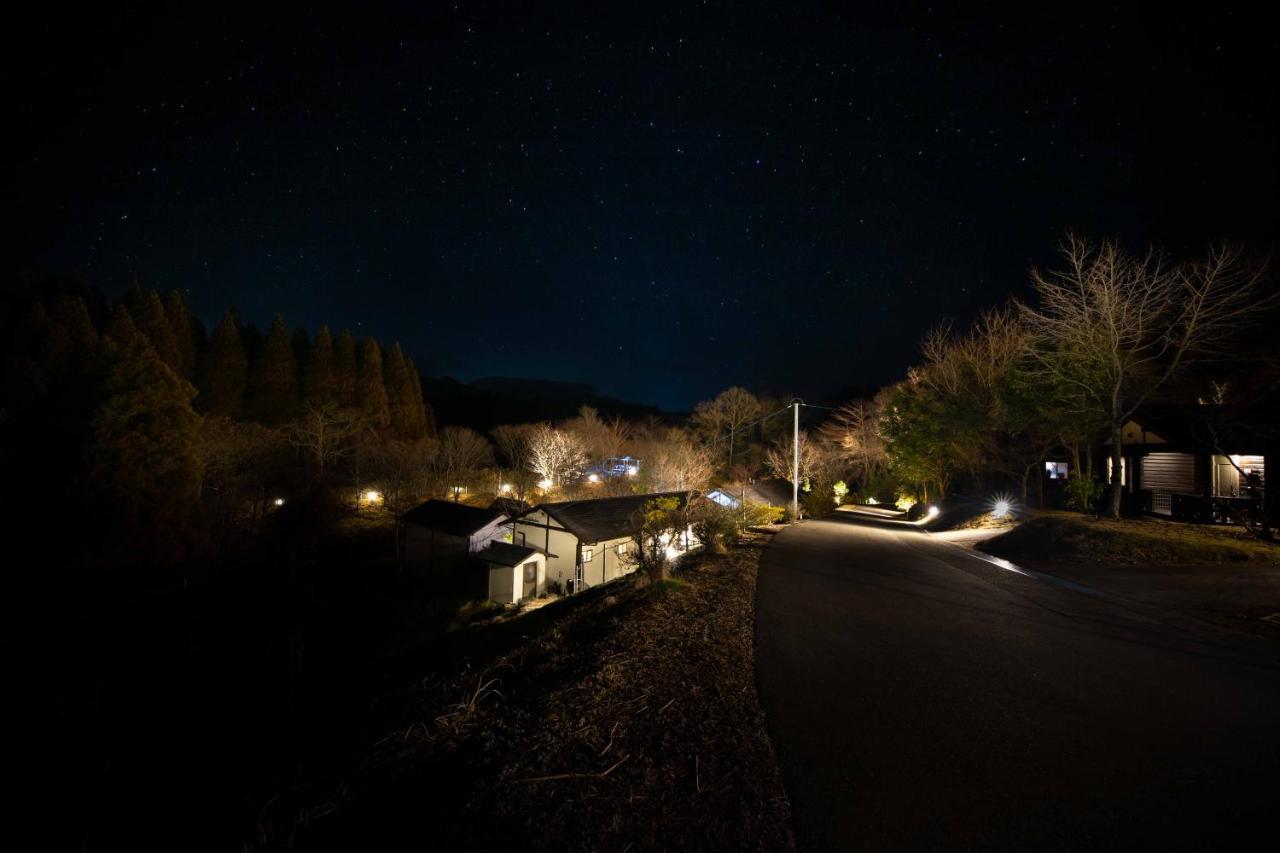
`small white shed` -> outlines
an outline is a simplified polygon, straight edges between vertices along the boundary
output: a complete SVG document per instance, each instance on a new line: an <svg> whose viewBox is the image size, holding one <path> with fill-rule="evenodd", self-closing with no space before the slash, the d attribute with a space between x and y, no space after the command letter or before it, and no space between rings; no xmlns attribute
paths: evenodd
<svg viewBox="0 0 1280 853"><path fill-rule="evenodd" d="M493 602L504 604L514 604L526 599L542 596L546 591L546 556L533 548L498 541L476 555L488 565L488 595Z"/></svg>

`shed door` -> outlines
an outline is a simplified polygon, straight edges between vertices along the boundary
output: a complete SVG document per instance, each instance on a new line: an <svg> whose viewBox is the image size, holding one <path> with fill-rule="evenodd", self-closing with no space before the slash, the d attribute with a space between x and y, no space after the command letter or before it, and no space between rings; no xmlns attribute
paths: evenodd
<svg viewBox="0 0 1280 853"><path fill-rule="evenodd" d="M536 596L537 573L537 561L531 561L523 564L523 585L522 598Z"/></svg>

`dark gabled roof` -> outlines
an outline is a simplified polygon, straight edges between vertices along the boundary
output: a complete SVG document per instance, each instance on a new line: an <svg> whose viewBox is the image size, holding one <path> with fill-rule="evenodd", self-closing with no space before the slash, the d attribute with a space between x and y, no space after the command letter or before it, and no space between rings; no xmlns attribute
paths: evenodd
<svg viewBox="0 0 1280 853"><path fill-rule="evenodd" d="M1131 418L1147 431L1155 433L1171 445L1198 449L1208 453L1220 452L1259 452L1267 443L1268 434L1272 432L1255 418L1243 417L1242 413L1218 404L1166 404L1148 404L1139 409Z"/></svg>
<svg viewBox="0 0 1280 853"><path fill-rule="evenodd" d="M788 481L777 478L764 478L748 484L727 484L719 486L715 489L739 501L745 496L745 500L750 503L778 506L789 506L792 500L792 487Z"/></svg>
<svg viewBox="0 0 1280 853"><path fill-rule="evenodd" d="M541 504L533 509L543 510L581 540L589 544L627 536L636 531L639 518L650 501L661 498L675 497L683 504L688 498L689 492L683 491L667 492Z"/></svg>
<svg viewBox="0 0 1280 853"><path fill-rule="evenodd" d="M504 542L494 542L477 554L480 559L492 564L504 566L517 566L539 553L536 549Z"/></svg>
<svg viewBox="0 0 1280 853"><path fill-rule="evenodd" d="M444 500L432 499L402 514L399 519L404 523L413 524L456 536L468 536L497 520L506 517L506 513L494 508L481 508Z"/></svg>
<svg viewBox="0 0 1280 853"><path fill-rule="evenodd" d="M501 511L509 516L515 516L525 512L532 507L528 502L514 498L506 497L499 497L490 503L489 509Z"/></svg>

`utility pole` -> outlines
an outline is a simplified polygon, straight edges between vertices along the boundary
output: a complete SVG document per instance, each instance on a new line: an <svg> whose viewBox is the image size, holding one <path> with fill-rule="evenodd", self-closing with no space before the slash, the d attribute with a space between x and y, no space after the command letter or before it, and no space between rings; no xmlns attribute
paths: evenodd
<svg viewBox="0 0 1280 853"><path fill-rule="evenodd" d="M793 475L792 479L793 487L793 521L798 521L800 517L798 500L799 484L799 411L802 404L800 398L793 398L793 405L794 412L793 419Z"/></svg>

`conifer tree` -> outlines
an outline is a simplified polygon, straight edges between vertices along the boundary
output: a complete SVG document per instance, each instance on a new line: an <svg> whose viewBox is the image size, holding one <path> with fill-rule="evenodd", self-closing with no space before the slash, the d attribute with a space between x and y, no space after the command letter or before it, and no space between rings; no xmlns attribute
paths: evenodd
<svg viewBox="0 0 1280 853"><path fill-rule="evenodd" d="M425 426L425 419L422 411L420 395L417 399L413 393L413 381L400 345L396 343L388 352L384 370L384 378L387 394L392 433L397 437L409 441L413 441L423 437Z"/></svg>
<svg viewBox="0 0 1280 853"><path fill-rule="evenodd" d="M229 309L214 331L210 343L209 362L201 408L213 415L233 418L239 415L246 380L247 361L234 310Z"/></svg>
<svg viewBox="0 0 1280 853"><path fill-rule="evenodd" d="M62 295L56 301L53 316L55 320L65 328L78 352L86 353L97 344L98 336L84 299L80 296Z"/></svg>
<svg viewBox="0 0 1280 853"><path fill-rule="evenodd" d="M310 356L304 372L303 395L308 405L312 404L321 405L336 401L333 341L327 326L322 325L316 334L311 350Z"/></svg>
<svg viewBox="0 0 1280 853"><path fill-rule="evenodd" d="M412 379L412 390L414 398L419 405L422 413L423 423L423 437L434 438L437 434L437 426L432 408L425 400L422 391L422 378L412 359L406 356L406 368Z"/></svg>
<svg viewBox="0 0 1280 853"><path fill-rule="evenodd" d="M158 293L153 290L142 294L137 306L130 311L139 330L149 341L157 357L180 377L183 371L180 354L175 341L169 318Z"/></svg>
<svg viewBox="0 0 1280 853"><path fill-rule="evenodd" d="M337 400L340 406L354 408L358 405L356 390L357 368L357 349L355 341L349 330L344 329L339 335L334 348L333 372Z"/></svg>
<svg viewBox="0 0 1280 853"><path fill-rule="evenodd" d="M381 351L376 340L369 338L362 343L357 375L357 400L359 410L370 427L378 431L383 431L389 426L390 418L387 393L384 384Z"/></svg>
<svg viewBox="0 0 1280 853"><path fill-rule="evenodd" d="M136 325L128 308L121 301L114 308L104 333L121 348L125 350L142 349L149 347L149 343Z"/></svg>
<svg viewBox="0 0 1280 853"><path fill-rule="evenodd" d="M193 320L190 315L183 297L179 291L173 289L165 299L165 311L178 355L181 376L189 380L195 376L197 368L197 343L193 328Z"/></svg>
<svg viewBox="0 0 1280 853"><path fill-rule="evenodd" d="M128 542L136 553L139 538L151 554L158 538L171 535L193 502L201 468L197 444L200 419L190 406L196 390L164 365L138 332L134 345L120 345L112 335L98 347L106 366L95 393L97 402L90 421L90 438L85 450L89 474L102 511L119 520L108 529ZM127 337L128 313L121 304L111 318L118 334Z"/></svg>
<svg viewBox="0 0 1280 853"><path fill-rule="evenodd" d="M262 352L249 374L247 404L248 413L253 418L267 424L281 423L291 418L297 411L297 373L292 344L287 327L282 317L277 315L274 319L263 342Z"/></svg>

